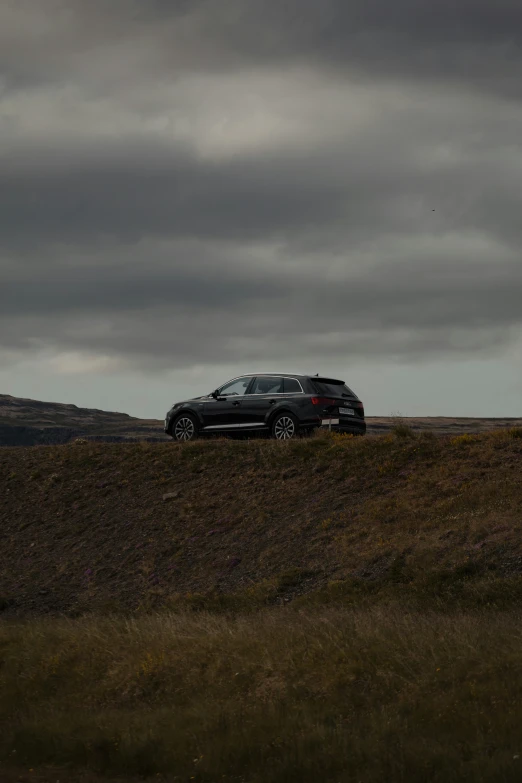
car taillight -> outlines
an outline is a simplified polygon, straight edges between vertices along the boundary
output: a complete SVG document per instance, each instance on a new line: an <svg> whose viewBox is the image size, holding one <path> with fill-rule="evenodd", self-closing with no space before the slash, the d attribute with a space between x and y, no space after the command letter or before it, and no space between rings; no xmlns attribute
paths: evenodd
<svg viewBox="0 0 522 783"><path fill-rule="evenodd" d="M330 406L335 404L335 400L333 399L318 397L313 397L312 396L311 401L313 405L317 405Z"/></svg>

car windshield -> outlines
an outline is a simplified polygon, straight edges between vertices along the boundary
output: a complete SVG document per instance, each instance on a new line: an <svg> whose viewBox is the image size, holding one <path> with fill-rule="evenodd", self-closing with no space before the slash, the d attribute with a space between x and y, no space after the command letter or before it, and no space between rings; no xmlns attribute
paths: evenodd
<svg viewBox="0 0 522 783"><path fill-rule="evenodd" d="M316 379L311 379L313 387L318 394L329 397L340 397L355 398L356 396L353 392L343 381L339 381L328 379Z"/></svg>

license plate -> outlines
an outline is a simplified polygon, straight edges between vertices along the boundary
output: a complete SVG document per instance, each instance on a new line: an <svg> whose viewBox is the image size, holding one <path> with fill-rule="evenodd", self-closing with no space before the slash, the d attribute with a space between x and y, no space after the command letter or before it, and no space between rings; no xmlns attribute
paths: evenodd
<svg viewBox="0 0 522 783"><path fill-rule="evenodd" d="M339 414L344 415L351 415L351 416L355 415L355 413L354 409L350 408L345 408L341 407L340 409L339 407Z"/></svg>
<svg viewBox="0 0 522 783"><path fill-rule="evenodd" d="M329 419L327 418L323 418L322 421L322 425L325 426L329 426L330 424L334 425L338 425L339 423L339 419L337 418L333 418Z"/></svg>

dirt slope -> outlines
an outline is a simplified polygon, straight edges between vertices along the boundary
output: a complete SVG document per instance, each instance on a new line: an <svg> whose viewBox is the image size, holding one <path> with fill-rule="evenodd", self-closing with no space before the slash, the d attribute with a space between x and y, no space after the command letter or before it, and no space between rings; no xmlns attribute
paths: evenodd
<svg viewBox="0 0 522 783"><path fill-rule="evenodd" d="M398 438L392 435L353 439L334 436L289 443L212 441L185 445L92 444L0 450L0 598L7 613L82 612L103 607L138 609L168 603L178 594L196 596L240 595L267 602L283 601L344 580L374 581L391 578L407 585L429 572L452 574L462 568L512 577L522 573L522 482L522 430L515 430L477 436Z"/></svg>

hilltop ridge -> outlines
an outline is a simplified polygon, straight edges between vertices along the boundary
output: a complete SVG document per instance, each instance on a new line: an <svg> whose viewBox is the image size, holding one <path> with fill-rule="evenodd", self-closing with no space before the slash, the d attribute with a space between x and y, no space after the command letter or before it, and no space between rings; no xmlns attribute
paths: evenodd
<svg viewBox="0 0 522 783"><path fill-rule="evenodd" d="M0 394L0 446L56 445L69 442L79 437L91 440L117 443L142 441L155 442L169 442L163 431L163 421L156 419L140 419L124 413L79 407L73 404L46 402ZM522 426L522 418L510 418L440 417L403 417L404 421L415 431L431 431L437 434L486 432L504 427ZM366 416L368 431L372 435L389 432L397 422L397 417Z"/></svg>

